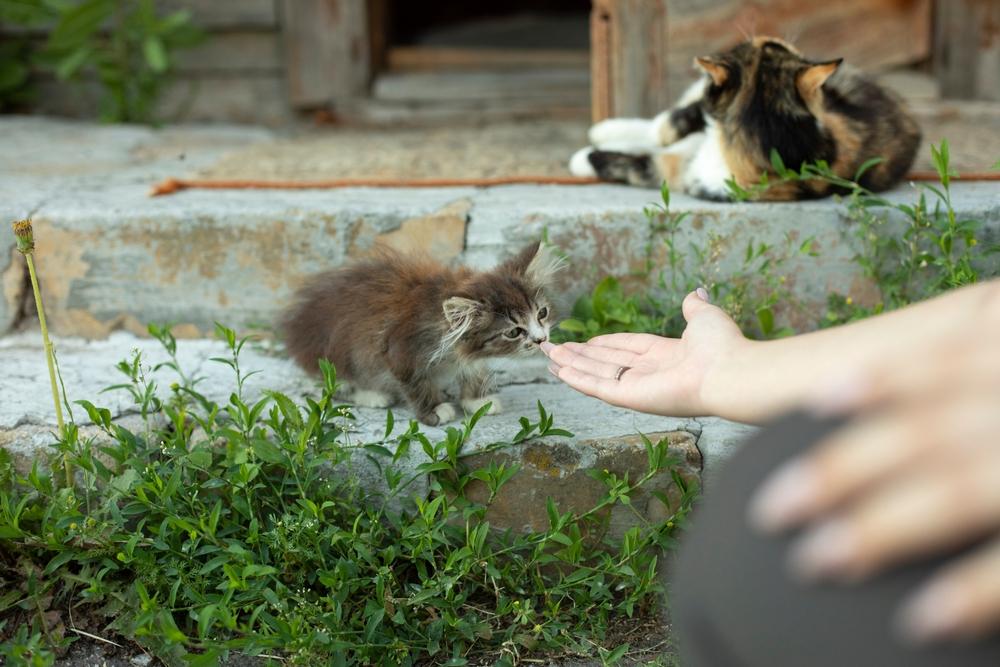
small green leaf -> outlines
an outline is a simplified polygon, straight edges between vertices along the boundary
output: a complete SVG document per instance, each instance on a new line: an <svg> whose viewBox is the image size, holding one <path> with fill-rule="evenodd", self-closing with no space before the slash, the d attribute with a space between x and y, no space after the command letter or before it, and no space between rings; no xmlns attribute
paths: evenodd
<svg viewBox="0 0 1000 667"><path fill-rule="evenodd" d="M146 60L150 67L154 72L161 73L167 70L168 66L168 58L162 42L158 37L152 36L148 36L143 42L143 52Z"/></svg>

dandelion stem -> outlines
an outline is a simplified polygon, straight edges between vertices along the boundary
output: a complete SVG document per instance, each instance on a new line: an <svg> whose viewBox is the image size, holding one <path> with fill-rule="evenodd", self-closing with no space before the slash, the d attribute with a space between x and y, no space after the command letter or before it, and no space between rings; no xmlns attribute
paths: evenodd
<svg viewBox="0 0 1000 667"><path fill-rule="evenodd" d="M41 294L33 259L34 244L33 231L29 220L14 222L14 229L18 250L24 255L28 268L42 335L59 434L60 438L65 437L65 426L56 377L54 350L49 336ZM73 484L73 473L67 452L63 460L67 488L71 488Z"/></svg>

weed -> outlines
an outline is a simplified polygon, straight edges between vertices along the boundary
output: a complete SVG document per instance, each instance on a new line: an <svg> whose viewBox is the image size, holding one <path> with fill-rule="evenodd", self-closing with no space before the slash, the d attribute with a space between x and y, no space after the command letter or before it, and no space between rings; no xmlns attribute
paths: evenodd
<svg viewBox="0 0 1000 667"><path fill-rule="evenodd" d="M485 657L508 666L529 655L600 655L607 664L626 651L605 636L609 618L652 614L660 591L656 573L660 549L671 546L696 494L675 471L667 443L646 441L649 468L636 479L602 470L595 475L606 491L591 509L577 514L547 503L548 528L525 533L492 529L487 511L519 468L509 463L470 467L467 446L485 407L435 442L414 421L402 426L387 411L383 438L373 442L354 442L351 409L336 402L337 376L329 364L322 365L321 395L298 402L276 390L249 397L240 353L247 341L226 327L217 327L228 353L213 360L233 370L233 390L225 404L209 399L177 362L177 343L166 326L149 330L162 343L178 380L163 392L137 352L116 366L124 381L113 389L129 393L143 427L131 431L113 420L110 411L84 399L77 402L103 434L85 439L72 416L54 450L68 457L77 472L74 488L59 488L41 465L20 476L0 451L0 583L1 652L43 664L73 640L62 633L78 619L90 619L87 631L131 637L169 664L209 665L232 653L279 655L292 664L462 664ZM640 521L617 541L607 536L610 509L631 504L631 495L667 475L681 498L670 505L661 480L652 493L674 510L663 522ZM539 403L537 418L521 417L517 434L477 451L490 451L534 439L568 437ZM358 481L356 469L371 465L384 482L380 491ZM412 469L401 465L417 447L426 460Z"/></svg>
<svg viewBox="0 0 1000 667"><path fill-rule="evenodd" d="M853 180L838 177L824 161L803 165L798 172L785 167L779 155L773 151L771 158L773 168L782 181L817 179L834 184L841 192L857 249L854 260L878 290L878 299L872 304L855 303L849 296L835 293L829 296L827 313L819 326L830 326L852 321L929 298L948 290L977 282L996 273L982 268L983 260L1000 250L997 246L981 246L978 236L982 223L973 219L959 219L952 204L951 187L955 174L950 165L949 145L945 139L939 146L931 146L931 155L939 180L938 184L917 184L918 196L913 203L899 203L874 193L858 184L864 172L878 164L880 159L871 159L861 166ZM733 190L737 198L751 198L768 184L765 179L750 191Z"/></svg>
<svg viewBox="0 0 1000 667"><path fill-rule="evenodd" d="M875 303L857 303L849 295L830 293L826 310L811 329L841 324L900 307L998 274L996 268L989 268L985 260L1000 250L999 246L980 243L981 221L958 218L951 200L952 172L948 143L930 148L940 183L918 185L917 201L902 204L874 193L857 184L864 172L879 163L877 158L864 163L852 180L836 176L825 162L803 165L798 172L786 168L777 152L772 152L771 161L776 178L763 174L759 182L744 189L731 180L730 193L736 201L753 200L775 183L799 180L821 179L835 185L845 206L851 241L856 247L854 259L865 277L879 290ZM750 338L771 338L797 333L793 328L776 326L775 304L798 305L786 284L783 264L795 256L817 256L811 237L800 243L787 236L779 248L750 240L737 270L723 273L718 267L727 265L718 238L710 236L705 244L679 248L677 238L690 213L669 211L669 192L664 185L661 202L645 210L654 235L665 247L665 267L654 275L653 250L647 249L647 270L641 277L656 287L644 293L626 293L614 277L603 278L591 292L577 300L570 319L560 325L561 340L584 340L599 334L629 331L679 336L685 328L680 306L683 297L700 285L708 288L713 302L724 308Z"/></svg>
<svg viewBox="0 0 1000 667"><path fill-rule="evenodd" d="M44 47L35 53L22 44L21 48L7 47L17 59L5 60L0 70L0 93L8 104L23 103L31 67L36 66L52 72L61 81L78 81L91 76L100 82L103 92L100 102L101 119L112 122L152 122L154 114L153 107L171 73L174 51L196 45L203 36L192 24L190 11L181 10L165 15L159 15L152 0L0 0L0 20L28 27L50 27Z"/></svg>
<svg viewBox="0 0 1000 667"><path fill-rule="evenodd" d="M618 280L609 276L598 283L591 293L578 299L569 318L559 325L557 340L585 340L596 335L629 331L679 337L685 327L680 305L686 295L701 285L707 289L713 301L727 311L748 335L758 338L775 338L793 333L790 328L776 326L774 308L777 303L794 303L784 272L785 264L796 255L815 255L813 238L797 241L789 234L779 246L751 240L736 260L737 269L723 272L721 267L734 264L730 252L717 236L711 236L705 245L690 244L685 249L680 245L679 234L690 213L670 211L670 193L665 184L661 189L661 203L652 204L644 210L652 237L646 249L646 268L639 277L656 287L644 294L626 294ZM657 271L655 257L661 247L667 266Z"/></svg>

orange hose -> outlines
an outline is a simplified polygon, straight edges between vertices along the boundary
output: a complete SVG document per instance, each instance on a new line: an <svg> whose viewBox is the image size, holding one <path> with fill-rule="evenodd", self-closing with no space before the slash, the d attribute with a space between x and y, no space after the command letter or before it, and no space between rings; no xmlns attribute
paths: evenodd
<svg viewBox="0 0 1000 667"><path fill-rule="evenodd" d="M311 181L259 180L167 179L155 185L150 194L154 196L170 194L186 189L328 189L354 187L368 187L385 188L396 187L405 188L466 186L477 187L518 184L587 185L601 183L599 179L583 177L512 176L508 177L414 179L374 178L347 178Z"/></svg>
<svg viewBox="0 0 1000 667"><path fill-rule="evenodd" d="M285 180L167 179L153 186L150 196L158 196L172 194L185 189L330 189L354 187L400 188L447 187L483 187L516 184L574 185L587 185L601 183L599 179L585 177L531 176L511 176L505 177L411 179L377 178L347 178L311 181ZM957 181L1000 181L1000 172L968 172L955 177ZM912 171L903 180L920 181L936 181L940 178L935 171Z"/></svg>

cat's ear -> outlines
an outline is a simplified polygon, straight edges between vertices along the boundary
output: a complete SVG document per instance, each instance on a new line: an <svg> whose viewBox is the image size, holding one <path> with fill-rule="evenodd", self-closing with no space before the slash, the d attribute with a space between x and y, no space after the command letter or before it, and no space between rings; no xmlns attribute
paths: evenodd
<svg viewBox="0 0 1000 667"><path fill-rule="evenodd" d="M800 94L804 100L813 100L819 92L822 86L827 80L838 68L844 59L839 58L828 62L811 65L802 70L798 75L796 80L796 84Z"/></svg>
<svg viewBox="0 0 1000 667"><path fill-rule="evenodd" d="M729 70L724 64L712 56L701 56L695 58L694 64L703 70L712 80L716 86L721 86L725 83L729 76Z"/></svg>
<svg viewBox="0 0 1000 667"><path fill-rule="evenodd" d="M523 275L529 282L538 287L548 286L554 275L561 269L565 262L561 257L556 254L551 245L541 242L537 242L528 246L505 264L508 269L515 273Z"/></svg>
<svg viewBox="0 0 1000 667"><path fill-rule="evenodd" d="M443 303L443 312L451 330L456 331L465 331L483 321L485 314L485 305L478 301L458 296L446 299Z"/></svg>

